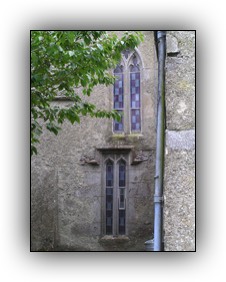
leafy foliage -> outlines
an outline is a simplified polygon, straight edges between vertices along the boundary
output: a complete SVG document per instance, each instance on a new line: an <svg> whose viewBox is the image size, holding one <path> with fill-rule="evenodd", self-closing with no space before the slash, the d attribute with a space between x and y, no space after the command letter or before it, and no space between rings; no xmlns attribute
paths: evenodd
<svg viewBox="0 0 226 282"><path fill-rule="evenodd" d="M50 131L57 135L60 129L60 125L67 119L73 124L80 121L81 116L91 115L91 117L112 118L120 120L120 116L114 111L109 112L103 109L96 109L95 105L83 101L83 95L90 96L94 87L99 84L109 85L114 83L114 77L110 74L109 70L116 67L121 58L121 51L135 48L143 39L142 33L138 32L125 32L120 39L113 33L108 33L104 31L32 31L31 34L31 154L37 154L36 143L38 143L44 125ZM51 103L58 94L68 97L74 103L68 108L62 108L55 106ZM82 95L77 93L76 90L82 88L82 93Z"/></svg>

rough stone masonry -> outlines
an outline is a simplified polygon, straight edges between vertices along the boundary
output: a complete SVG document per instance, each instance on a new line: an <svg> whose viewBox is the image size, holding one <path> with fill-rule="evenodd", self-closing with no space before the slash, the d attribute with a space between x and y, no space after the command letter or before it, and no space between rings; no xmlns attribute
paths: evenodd
<svg viewBox="0 0 226 282"><path fill-rule="evenodd" d="M153 199L154 191L156 116L157 76L157 61L153 31L144 31L145 40L135 52L139 62L140 74L141 120L141 132L134 132L130 131L130 75L129 71L133 56L122 60L125 89L124 93L126 118L125 131L119 134L113 131L113 124L111 120L93 119L87 117L81 118L81 123L72 125L66 122L57 137L46 130L42 136L37 156L32 157L31 164L31 251L144 251L144 242L152 238L153 228ZM195 247L195 100L195 33L191 31L175 31L167 33L166 88L166 137L165 160L164 203L164 235L165 251L193 251ZM114 165L114 176L117 183L118 165L121 159L126 163L125 222L125 234L119 234L119 217L118 199L115 191L113 203L114 210L113 219L114 225L112 234L106 234L106 163L109 159ZM88 100L103 109L112 109L114 87L98 86ZM55 103L63 107L68 105L72 102L58 99ZM118 36L123 32L117 32Z"/></svg>
<svg viewBox="0 0 226 282"><path fill-rule="evenodd" d="M165 251L195 251L195 31L173 31L167 33L167 49L166 72L166 136L165 159L164 201L164 233Z"/></svg>

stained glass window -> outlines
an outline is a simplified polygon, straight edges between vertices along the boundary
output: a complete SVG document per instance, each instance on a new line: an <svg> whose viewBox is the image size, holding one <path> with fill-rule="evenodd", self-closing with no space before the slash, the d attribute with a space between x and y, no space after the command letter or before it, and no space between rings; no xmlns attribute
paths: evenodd
<svg viewBox="0 0 226 282"><path fill-rule="evenodd" d="M119 191L119 209L125 209L125 188L120 188Z"/></svg>
<svg viewBox="0 0 226 282"><path fill-rule="evenodd" d="M112 187L113 185L113 165L112 161L108 161L106 165L106 186L108 187Z"/></svg>
<svg viewBox="0 0 226 282"><path fill-rule="evenodd" d="M140 98L140 71L138 65L134 64L135 65L131 66L130 73L130 97L131 105L130 103L131 113L131 131L140 131L141 129L141 120L140 105L141 107Z"/></svg>
<svg viewBox="0 0 226 282"><path fill-rule="evenodd" d="M121 235L125 234L125 210L119 210L119 234Z"/></svg>
<svg viewBox="0 0 226 282"><path fill-rule="evenodd" d="M113 197L114 173L113 168L114 170L113 163L113 162L109 160L106 164L106 234L110 235L113 231Z"/></svg>
<svg viewBox="0 0 226 282"><path fill-rule="evenodd" d="M120 160L119 165L119 203L119 223L118 221L119 227L119 234L125 234L125 218L126 214L125 205L125 195L126 177L126 163L122 160Z"/></svg>
<svg viewBox="0 0 226 282"><path fill-rule="evenodd" d="M126 181L127 175L127 170L125 158L121 157L117 162L118 156L119 155L110 156L114 159L108 159L105 164L105 199L104 197L105 203L105 224L104 222L105 228L105 235L122 235L126 234L126 191L127 179Z"/></svg>
<svg viewBox="0 0 226 282"><path fill-rule="evenodd" d="M119 163L119 187L125 187L125 163L122 159Z"/></svg>
<svg viewBox="0 0 226 282"><path fill-rule="evenodd" d="M106 234L111 235L113 231L113 188L107 188L106 191Z"/></svg>
<svg viewBox="0 0 226 282"><path fill-rule="evenodd" d="M117 66L115 70L114 69L114 74L116 78L116 80L114 84L114 109L118 111L122 117L120 121L119 122L115 120L114 123L114 131L117 132L123 132L124 128L123 114L124 108L124 95L123 76L123 67Z"/></svg>

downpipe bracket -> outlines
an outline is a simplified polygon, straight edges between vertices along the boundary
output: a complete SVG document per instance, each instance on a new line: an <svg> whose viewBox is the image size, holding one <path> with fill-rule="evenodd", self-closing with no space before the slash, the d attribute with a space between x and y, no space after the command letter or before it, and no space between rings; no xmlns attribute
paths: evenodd
<svg viewBox="0 0 226 282"><path fill-rule="evenodd" d="M164 200L163 196L155 196L154 194L154 203L163 203L164 201Z"/></svg>

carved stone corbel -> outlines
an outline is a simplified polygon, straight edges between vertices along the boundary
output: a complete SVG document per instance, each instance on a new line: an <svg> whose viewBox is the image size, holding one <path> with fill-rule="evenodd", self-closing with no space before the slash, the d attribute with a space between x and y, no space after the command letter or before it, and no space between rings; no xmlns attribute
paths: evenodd
<svg viewBox="0 0 226 282"><path fill-rule="evenodd" d="M133 156L131 164L132 165L140 164L141 163L148 160L149 158L149 156L145 155L142 150L137 153L135 151L133 152Z"/></svg>
<svg viewBox="0 0 226 282"><path fill-rule="evenodd" d="M99 165L99 163L94 157L90 157L90 156L85 155L81 157L80 162L81 165L89 164L92 165Z"/></svg>

